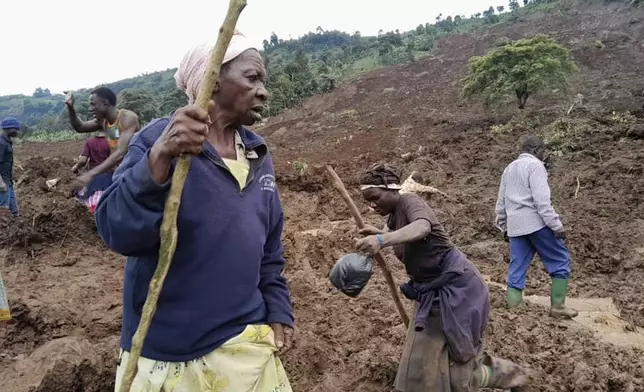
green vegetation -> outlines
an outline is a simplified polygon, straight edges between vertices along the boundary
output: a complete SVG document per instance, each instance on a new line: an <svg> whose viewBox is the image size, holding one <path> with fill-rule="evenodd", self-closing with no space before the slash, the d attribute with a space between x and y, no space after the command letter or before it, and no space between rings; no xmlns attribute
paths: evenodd
<svg viewBox="0 0 644 392"><path fill-rule="evenodd" d="M308 164L304 161L298 161L300 160L293 162L293 167L298 174L303 174L306 170L308 168Z"/></svg>
<svg viewBox="0 0 644 392"><path fill-rule="evenodd" d="M70 140L82 140L94 136L90 134L84 134L75 132L70 130L56 131L47 131L35 130L37 131L32 131L26 134L21 140L31 142L58 142Z"/></svg>
<svg viewBox="0 0 644 392"><path fill-rule="evenodd" d="M386 32L380 31L377 36L363 36L358 32L348 33L337 31L328 31L320 27L298 39L285 40L273 34L262 44L269 75L268 87L272 95L268 104L268 115L274 115L287 108L297 106L308 97L333 90L344 80L362 72L370 71L379 67L412 62L421 57L430 55L439 39L447 35L480 32L498 23L512 23L529 14L559 12L581 3L619 2L639 7L644 0L509 0L507 7L489 7L469 17L464 15L448 16L438 15L432 22L417 26L414 30L406 32L394 31ZM174 76L175 68L105 84L118 94L120 107L128 108L138 113L144 123L155 117L164 116L186 103L186 96L175 87ZM58 135L72 135L70 127L64 107L64 95L52 94L47 88L37 88L32 96L16 95L0 96L0 118L11 115L19 118L27 135L34 132L34 138L41 133L54 132ZM89 118L88 107L88 96L91 89L75 90L77 112L85 119Z"/></svg>
<svg viewBox="0 0 644 392"><path fill-rule="evenodd" d="M486 106L503 103L508 95L515 95L519 108L523 109L529 97L547 88L555 88L564 93L569 85L569 76L579 69L570 58L570 50L546 36L538 36L530 39L522 39L512 42L505 43L493 49L484 56L476 56L471 58L469 64L469 73L464 80L463 96L482 100Z"/></svg>

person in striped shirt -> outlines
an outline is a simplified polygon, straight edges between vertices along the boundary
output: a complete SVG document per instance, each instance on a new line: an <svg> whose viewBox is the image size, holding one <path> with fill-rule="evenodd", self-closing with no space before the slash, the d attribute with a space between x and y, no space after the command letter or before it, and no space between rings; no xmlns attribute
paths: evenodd
<svg viewBox="0 0 644 392"><path fill-rule="evenodd" d="M546 147L543 141L537 137L531 136L522 144L522 151L518 158L506 167L502 176L496 206L496 226L504 233L504 237L509 241L511 258L508 273L507 303L510 308L515 308L522 304L527 270L533 259L534 255L538 254L552 280L550 316L564 318L575 318L578 313L565 305L570 273L570 255L565 242L566 234L560 218L552 206L547 172L544 162L546 155Z"/></svg>

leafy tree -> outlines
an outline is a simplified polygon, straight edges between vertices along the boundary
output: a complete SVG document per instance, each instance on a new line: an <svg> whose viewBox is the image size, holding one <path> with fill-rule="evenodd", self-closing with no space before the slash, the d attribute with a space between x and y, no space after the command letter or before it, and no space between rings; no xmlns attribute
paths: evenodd
<svg viewBox="0 0 644 392"><path fill-rule="evenodd" d="M418 38L416 42L416 46L419 51L431 51L435 46L435 40L434 36L428 35L423 35Z"/></svg>
<svg viewBox="0 0 644 392"><path fill-rule="evenodd" d="M122 90L118 95L118 107L131 110L137 114L142 124L146 123L157 116L157 104L153 96L146 90L137 88L136 88Z"/></svg>
<svg viewBox="0 0 644 392"><path fill-rule="evenodd" d="M448 16L447 18L443 20L437 21L436 26L442 31L448 33L453 31L454 29L454 21L452 17Z"/></svg>
<svg viewBox="0 0 644 392"><path fill-rule="evenodd" d="M38 88L37 87L32 95L34 98L45 97L49 97L52 95L49 89L47 88L44 89L39 87Z"/></svg>
<svg viewBox="0 0 644 392"><path fill-rule="evenodd" d="M89 120L90 114L89 106L89 102L87 100L83 100L75 104L76 113L82 118Z"/></svg>
<svg viewBox="0 0 644 392"><path fill-rule="evenodd" d="M184 106L188 104L188 99L185 93L176 87L171 85L169 88L164 91L161 100L157 113L157 116L166 116L177 109Z"/></svg>
<svg viewBox="0 0 644 392"><path fill-rule="evenodd" d="M497 15L495 15L495 12L494 7L490 6L488 10L484 11L483 14L484 19L486 24L492 24L497 23L499 19Z"/></svg>
<svg viewBox="0 0 644 392"><path fill-rule="evenodd" d="M318 68L318 73L321 80L320 84L320 88L321 92L327 92L335 89L338 79L338 75L333 72L326 64L321 64Z"/></svg>
<svg viewBox="0 0 644 392"><path fill-rule="evenodd" d="M519 4L518 0L510 0L509 3L509 7L512 12L516 11L520 8L520 4Z"/></svg>
<svg viewBox="0 0 644 392"><path fill-rule="evenodd" d="M501 102L503 98L511 94L516 96L519 108L523 109L529 97L547 88L556 88L564 92L569 85L569 77L579 69L570 58L570 50L547 36L540 35L529 39L522 39L502 45L493 49L483 56L473 56L469 62L469 72L464 81L463 95L468 98L480 98L486 106Z"/></svg>
<svg viewBox="0 0 644 392"><path fill-rule="evenodd" d="M277 46L279 43L279 39L275 32L272 32L270 36L270 44L273 46Z"/></svg>
<svg viewBox="0 0 644 392"><path fill-rule="evenodd" d="M497 6L497 8L496 8L498 13L503 13L505 9L505 7L501 5L502 6Z"/></svg>
<svg viewBox="0 0 644 392"><path fill-rule="evenodd" d="M413 41L410 41L407 45L405 49L405 53L407 60L407 62L411 63L415 62L416 58L415 57L415 46Z"/></svg>

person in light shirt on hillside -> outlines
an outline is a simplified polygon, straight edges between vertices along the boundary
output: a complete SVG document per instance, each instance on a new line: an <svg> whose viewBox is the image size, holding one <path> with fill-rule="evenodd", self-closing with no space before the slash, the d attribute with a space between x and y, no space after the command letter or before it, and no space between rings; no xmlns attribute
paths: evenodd
<svg viewBox="0 0 644 392"><path fill-rule="evenodd" d="M551 278L551 304L550 315L559 318L574 318L579 314L565 305L565 300L568 290L568 282L570 275L570 255L565 243L566 234L560 218L552 206L548 181L548 175L544 162L547 154L546 147L543 141L537 137L531 136L525 140L518 158L507 166L502 174L496 206L496 225L504 234L510 245L510 262L507 281L507 302L510 309L522 305L527 271L535 255L538 254Z"/></svg>

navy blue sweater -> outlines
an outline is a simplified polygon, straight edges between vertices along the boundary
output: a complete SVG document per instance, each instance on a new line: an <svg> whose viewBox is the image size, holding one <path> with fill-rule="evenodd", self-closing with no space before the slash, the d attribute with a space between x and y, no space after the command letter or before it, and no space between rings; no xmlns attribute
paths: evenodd
<svg viewBox="0 0 644 392"><path fill-rule="evenodd" d="M282 275L284 264L281 236L283 225L283 213L275 181L273 164L266 145L261 137L243 128L239 131L250 161L250 170L246 187L242 190L211 144L206 142L203 153L193 158L184 189L178 217L178 243L176 252L159 298L157 309L141 354L150 359L175 362L192 360L213 351L226 341L242 332L246 325L257 323L278 323L293 326L293 317L289 291ZM111 249L128 257L125 268L123 295L123 324L120 347L129 352L132 337L138 325L151 278L157 265L162 214L170 183L158 184L153 180L148 164L148 152L170 120L165 118L154 120L132 138L126 157L114 175L114 182L102 195L95 214L99 233Z"/></svg>

